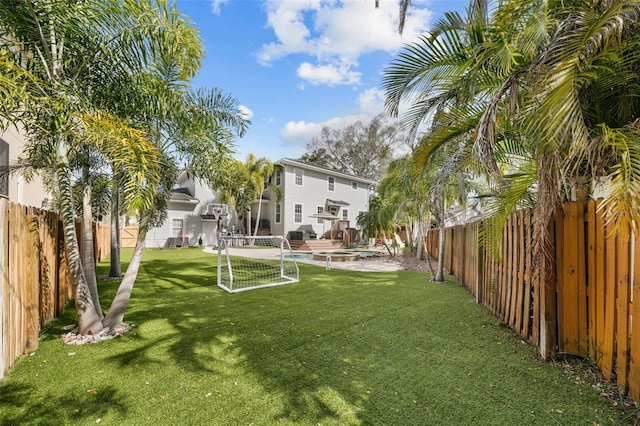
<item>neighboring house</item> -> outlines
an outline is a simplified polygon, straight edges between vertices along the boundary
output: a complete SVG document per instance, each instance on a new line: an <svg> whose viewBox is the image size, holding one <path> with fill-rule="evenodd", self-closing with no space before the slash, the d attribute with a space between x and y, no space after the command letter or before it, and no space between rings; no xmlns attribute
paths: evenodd
<svg viewBox="0 0 640 426"><path fill-rule="evenodd" d="M147 234L146 241L146 247L176 247L202 245L207 246L217 246L217 238L218 224L222 233L235 232L238 221L234 209L228 209L219 221L213 217L213 208L227 209L219 203L219 195L212 190L200 179L193 179L184 171L179 177L167 207L167 217L162 226L150 229Z"/></svg>
<svg viewBox="0 0 640 426"><path fill-rule="evenodd" d="M319 238L325 234L336 221L341 221L346 227L357 228L357 218L360 213L368 211L370 191L375 181L345 174L300 161L286 158L276 162L276 170L271 179L271 184L278 187L281 194L279 203L268 188L264 196L270 200L264 203L260 218L262 222L269 221L271 234L287 236L293 231L305 231L306 234L315 235ZM253 208L251 213L256 214L257 209ZM333 216L336 219L325 219Z"/></svg>
<svg viewBox="0 0 640 426"><path fill-rule="evenodd" d="M41 179L37 176L28 182L19 174L10 174L0 173L0 196L7 198L11 201L26 206L39 207L46 207L50 196L45 189ZM11 125L0 136L0 170L4 171L8 170L9 165L16 164L19 156L22 152L25 144L24 131L20 125Z"/></svg>
<svg viewBox="0 0 640 426"><path fill-rule="evenodd" d="M252 206L252 234L255 225L259 226L258 235L296 236L303 230L305 235L321 238L325 232L329 233L332 225L338 222L346 227L357 228L357 218L359 213L368 211L370 189L375 181L349 175L291 159L283 159L275 163L277 168L269 180L280 189L279 201L267 185L261 201L256 200ZM201 181L181 173L168 205L167 218L162 226L148 230L146 247L171 247L201 245L206 246L217 246L218 224L222 233L246 233L245 224L246 220L240 221L235 210L221 203L220 196ZM224 209L226 214L219 222L213 214L215 209ZM258 203L262 204L258 218Z"/></svg>

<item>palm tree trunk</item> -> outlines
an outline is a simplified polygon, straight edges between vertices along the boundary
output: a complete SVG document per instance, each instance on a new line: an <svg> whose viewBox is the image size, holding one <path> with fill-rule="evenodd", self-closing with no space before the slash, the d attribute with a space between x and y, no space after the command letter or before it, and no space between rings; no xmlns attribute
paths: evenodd
<svg viewBox="0 0 640 426"><path fill-rule="evenodd" d="M438 266L436 271L436 275L433 281L440 283L444 281L444 200L436 203L439 205L438 212L436 219L438 222Z"/></svg>
<svg viewBox="0 0 640 426"><path fill-rule="evenodd" d="M444 220L441 219L439 225L439 240L438 259L436 275L433 281L436 282L444 282L444 264L445 242L445 233Z"/></svg>
<svg viewBox="0 0 640 426"><path fill-rule="evenodd" d="M254 232L254 237L257 236L260 221L261 209L262 201L261 203L262 198L263 190L261 190L258 199L258 208L257 215L256 226Z"/></svg>
<svg viewBox="0 0 640 426"><path fill-rule="evenodd" d="M111 229L110 252L110 266L109 277L122 277L120 255L120 236L119 213L119 186L117 180L114 179L112 186L111 203Z"/></svg>
<svg viewBox="0 0 640 426"><path fill-rule="evenodd" d="M394 257L394 253L392 253L391 249L387 243L386 240L387 240L386 235L386 234L383 230L382 233L382 238L383 244L387 250L390 256Z"/></svg>
<svg viewBox="0 0 640 426"><path fill-rule="evenodd" d="M91 189L87 180L85 180L85 187L83 193L83 217L82 230L83 252L82 251L84 272L89 290L96 313L101 321L104 317L101 308L98 292L95 265L94 243L92 226ZM84 175L88 178L88 166L85 166Z"/></svg>
<svg viewBox="0 0 640 426"><path fill-rule="evenodd" d="M71 191L71 184L68 170L62 162L57 169L57 174L60 191L60 207L63 224L65 248L70 273L72 278L74 299L78 317L78 332L82 335L95 334L99 332L103 329L102 323L97 314L91 295L82 264L76 232Z"/></svg>
<svg viewBox="0 0 640 426"><path fill-rule="evenodd" d="M416 259L421 260L423 256L424 240L424 213L421 207L418 216L417 226L416 247ZM428 259L428 253L427 255L427 261Z"/></svg>
<svg viewBox="0 0 640 426"><path fill-rule="evenodd" d="M141 262L144 245L149 223L149 215L143 214L140 221L139 227L139 231L135 248L132 257L115 297L103 322L105 327L114 328L123 324L125 312L132 293L133 288L136 280Z"/></svg>

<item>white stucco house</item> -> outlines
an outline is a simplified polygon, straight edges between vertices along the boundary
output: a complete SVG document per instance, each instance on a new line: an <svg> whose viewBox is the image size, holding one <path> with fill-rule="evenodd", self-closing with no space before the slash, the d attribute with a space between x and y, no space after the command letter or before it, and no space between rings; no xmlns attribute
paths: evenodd
<svg viewBox="0 0 640 426"><path fill-rule="evenodd" d="M267 184L261 200L256 200L252 205L252 231L258 225L258 235L279 235L293 239L322 238L330 235L331 225L356 228L358 213L368 211L370 189L377 182L334 171L296 160L286 158L275 162L276 170L268 181L279 188L280 195L279 199ZM200 245L207 246L217 246L217 232L241 234L246 233L245 221L240 221L234 209L222 204L218 193L213 192L204 182L181 173L168 205L167 219L161 227L149 229L146 240L146 247L171 247ZM213 214L215 209L223 209L226 214L219 222Z"/></svg>
<svg viewBox="0 0 640 426"><path fill-rule="evenodd" d="M4 197L15 203L25 206L38 207L47 207L48 201L50 197L49 193L45 190L42 181L39 176L35 176L32 180L28 181L19 174L12 174L8 175L4 173L0 175L0 197ZM22 153L25 145L24 132L23 128L18 124L8 126L6 130L0 134L0 170L5 171L9 166L17 163L18 158Z"/></svg>

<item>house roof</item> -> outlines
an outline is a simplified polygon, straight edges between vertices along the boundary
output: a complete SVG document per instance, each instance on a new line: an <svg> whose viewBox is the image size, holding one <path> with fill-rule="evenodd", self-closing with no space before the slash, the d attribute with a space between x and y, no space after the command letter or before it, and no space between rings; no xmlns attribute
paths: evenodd
<svg viewBox="0 0 640 426"><path fill-rule="evenodd" d="M199 203L199 200L191 195L187 188L176 188L171 191L170 201L179 202Z"/></svg>
<svg viewBox="0 0 640 426"><path fill-rule="evenodd" d="M326 201L326 205L330 205L345 206L349 206L350 204L346 202L341 200L337 200L327 199Z"/></svg>
<svg viewBox="0 0 640 426"><path fill-rule="evenodd" d="M276 162L276 164L284 165L288 165L305 169L317 171L329 175L338 176L347 179L367 184L368 185L373 185L377 183L376 181L369 179L351 175L341 172L322 167L314 164L298 160L288 158L284 158Z"/></svg>

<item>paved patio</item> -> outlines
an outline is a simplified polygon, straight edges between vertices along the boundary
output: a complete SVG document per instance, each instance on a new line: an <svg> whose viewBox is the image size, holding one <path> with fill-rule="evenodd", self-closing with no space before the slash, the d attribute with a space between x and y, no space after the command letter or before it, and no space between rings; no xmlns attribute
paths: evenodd
<svg viewBox="0 0 640 426"><path fill-rule="evenodd" d="M405 269L402 265L394 259L390 257L386 251L375 249L371 249L378 254L372 257L362 258L360 260L343 262L339 261L332 261L329 263L326 261L315 260L310 257L294 257L295 262L311 264L327 268L368 272L391 272ZM228 251L230 255L252 258L269 259L277 259L280 254L280 250L276 248L266 248L253 249L229 247ZM217 254L217 248L208 247L203 250L204 252ZM303 254L301 251L294 254ZM338 250L343 252L346 250Z"/></svg>

